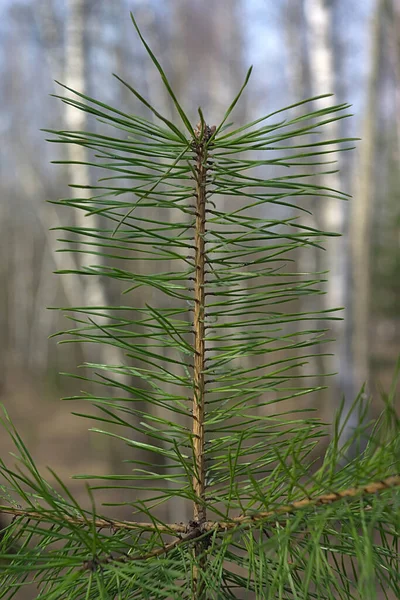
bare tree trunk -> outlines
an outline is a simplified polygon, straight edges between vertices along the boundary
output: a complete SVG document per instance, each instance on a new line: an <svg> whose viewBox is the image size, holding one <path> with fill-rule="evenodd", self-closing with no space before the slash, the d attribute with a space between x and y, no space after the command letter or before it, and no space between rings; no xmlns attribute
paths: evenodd
<svg viewBox="0 0 400 600"><path fill-rule="evenodd" d="M312 96L310 65L306 34L307 30L306 26L304 8L304 0L294 2L287 0L286 9L286 40L288 51L288 60L287 65L289 86L291 97L293 103L303 100ZM299 273L315 273L321 270L319 255L320 251L315 247L302 248L297 254L296 260ZM316 356L309 359L307 364L303 368L303 372L310 377L314 376L310 381L317 386L323 385L322 378L314 375L323 373L324 369L323 361L316 348ZM307 227L318 227L320 206L312 199L312 214L302 213L298 216L300 224ZM307 308L301 305L303 300L299 299L300 310L317 311L322 309L320 296L307 297ZM295 116L300 116L305 108L299 107L293 111ZM309 326L315 330L318 326L318 322L316 321ZM307 139L302 142L306 143Z"/></svg>
<svg viewBox="0 0 400 600"><path fill-rule="evenodd" d="M311 77L311 95L334 93L337 87L335 79L335 54L339 53L334 22L333 13L335 6L335 0L305 0L305 15L308 27L309 39L309 54ZM341 234L341 239L328 239L323 243L326 249L324 269L329 270L323 309L327 310L348 305L348 290L349 274L348 239L345 225L347 213L347 204L342 200L322 197L320 211L320 228ZM330 328L336 340L337 350L334 357L327 363L327 369L338 373L335 389L331 390L330 397L336 407L344 391L349 404L353 401L354 387L353 371L349 337L351 333L350 324L346 318L345 322L332 321ZM326 175L321 175L319 179L321 185L339 190L343 187L344 183L340 173ZM326 125L327 139L339 139L341 135L339 122L335 121ZM324 101L331 106L338 100L334 97ZM331 145L329 150L338 150L337 146ZM340 160L336 154L335 159ZM346 317L346 312L342 316Z"/></svg>
<svg viewBox="0 0 400 600"><path fill-rule="evenodd" d="M332 25L332 18L333 2L328 0L305 0L305 13L307 21L309 34L310 61L311 73L311 90L313 95L333 93L335 89ZM345 285L344 272L345 258L342 254L340 246L335 240L334 247L326 241L328 267L330 272L327 287L326 308L344 306ZM321 201L321 225L329 231L342 233L344 224L343 213L343 203L335 199L325 198ZM336 189L340 189L341 183L339 174L330 174L328 178L320 175L321 184ZM337 139L339 135L337 121L325 125L328 139ZM329 105L334 105L334 98L329 98L324 101ZM330 146L330 150L338 149L334 146Z"/></svg>
<svg viewBox="0 0 400 600"><path fill-rule="evenodd" d="M85 20L85 0L68 0L67 5L66 43L65 50L65 81L67 86L82 93L86 93L85 31L87 27ZM85 306L98 307L108 306L106 290L99 276L91 275L83 278ZM79 110L67 104L64 115L66 130L79 131L86 131L87 117L85 112ZM71 164L69 172L70 184L90 186L90 174L88 166L84 164ZM106 364L113 365L124 365L123 356L119 349L111 345L101 344L101 353L100 360ZM84 163L88 161L87 150L82 146L75 144L68 144L68 159L75 163ZM85 211L76 208L75 215L76 226L83 228L92 227L96 229L99 225L97 216L85 216ZM96 254L80 254L81 267L92 267L96 269L101 266L101 258ZM71 187L71 198L90 198L89 190ZM109 317L105 314L101 324L106 325L110 322ZM96 252L96 247L92 247L92 251ZM83 244L80 249L86 249Z"/></svg>
<svg viewBox="0 0 400 600"><path fill-rule="evenodd" d="M392 65L394 76L394 93L395 115L396 138L397 146L396 144L397 162L400 160L400 0L387 0L387 17L389 20L389 34L388 38L389 44L390 60Z"/></svg>
<svg viewBox="0 0 400 600"><path fill-rule="evenodd" d="M287 0L286 9L286 41L289 59L287 64L289 85L291 95L294 101L305 99L311 96L311 79L309 59L307 48L306 37L304 6L304 0L300 0L294 3L289 0Z"/></svg>
<svg viewBox="0 0 400 600"><path fill-rule="evenodd" d="M370 331L371 260L370 251L370 239L375 188L374 183L374 146L376 138L376 129L379 88L378 83L383 37L382 17L386 0L377 0L375 9L371 35L371 63L367 93L367 102L362 136L363 140L360 148L354 199L352 203L351 224L351 231L353 302L352 309L354 328L353 348L355 360L355 369L357 381L360 386L369 378Z"/></svg>
<svg viewBox="0 0 400 600"><path fill-rule="evenodd" d="M67 86L84 94L87 92L86 87L84 34L84 20L85 0L68 0L67 5L68 12L66 29L65 64L65 75L64 79ZM87 127L87 116L85 112L81 111L66 103L64 117L66 130L77 131L85 131ZM85 280L85 299L88 305L99 306L104 298L104 292L97 277L94 282L90 276ZM88 166L84 164L71 164L69 168L69 184L86 186L90 186L90 175ZM88 162L87 149L77 144L68 144L67 148L69 161L83 163ZM76 209L74 217L77 226L84 228L97 225L93 217L86 217L83 210ZM90 198L90 190L71 188L71 197L78 198ZM88 261L83 254L80 259L82 266L88 266ZM98 257L90 257L90 263L98 263Z"/></svg>

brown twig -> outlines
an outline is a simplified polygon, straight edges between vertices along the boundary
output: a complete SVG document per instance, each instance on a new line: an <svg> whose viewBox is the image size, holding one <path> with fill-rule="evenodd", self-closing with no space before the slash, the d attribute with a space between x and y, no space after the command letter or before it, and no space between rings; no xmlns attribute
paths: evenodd
<svg viewBox="0 0 400 600"><path fill-rule="evenodd" d="M373 482L366 485L355 488L348 488L340 492L321 495L313 498L308 498L285 505L280 506L275 509L270 511L260 512L250 516L246 515L240 516L226 522L218 522L208 521L200 525L193 522L189 525L190 530L187 534L160 548L145 555L139 556L128 555L114 560L122 561L133 560L146 560L167 553L179 546L194 540L202 535L206 532L213 532L222 533L226 531L241 527L249 527L253 524L262 521L284 514L290 514L300 509L315 506L328 505L347 498L352 498L364 495L372 495L391 488L400 486L400 475L396 475L387 478L381 481ZM109 563L112 558L108 558L104 560Z"/></svg>
<svg viewBox="0 0 400 600"><path fill-rule="evenodd" d="M156 531L166 534L185 534L188 530L188 526L182 523L178 524L164 525L144 522L126 521L122 521L114 519L100 518L92 519L91 516L86 517L74 517L67 515L60 517L60 513L47 510L40 511L32 509L27 509L20 507L13 507L0 505L0 514L4 514L41 521L46 521L53 522L57 518L67 524L73 524L78 526L87 525L93 525L98 529L110 529L111 531L124 530Z"/></svg>
<svg viewBox="0 0 400 600"><path fill-rule="evenodd" d="M249 525L254 522L266 520L276 517L283 514L291 514L301 509L315 506L328 505L346 498L352 498L364 495L371 495L391 488L400 486L400 475L395 475L380 481L372 482L364 486L348 488L344 490L337 492L325 494L315 497L310 497L284 505L279 506L269 511L259 512L249 515L241 515L224 522L207 522L205 525L205 530L213 530L224 531L232 529L242 525Z"/></svg>
<svg viewBox="0 0 400 600"><path fill-rule="evenodd" d="M388 489L400 486L400 475L394 475L383 480L372 482L364 486L348 488L341 491L303 499L292 503L279 506L272 510L234 517L228 521L207 521L201 525L201 532L218 530L222 532L243 525L249 525L257 521L266 520L287 513L291 514L300 509L330 504L344 499L365 495L372 495ZM157 531L161 533L179 536L180 541L184 541L187 534L192 533L196 524L192 521L190 524L178 523L161 525L152 523L128 521L122 521L113 519L99 518L93 520L89 518L65 516L61 518L59 513L48 511L43 512L34 510L0 505L0 514L8 514L13 516L41 521L47 521L54 522L55 518L58 518L67 524L71 523L79 526L91 524L100 529L108 529L112 531L123 530Z"/></svg>
<svg viewBox="0 0 400 600"><path fill-rule="evenodd" d="M178 536L175 540L143 555L131 555L127 554L117 557L110 556L103 558L95 558L84 562L82 570L92 570L114 561L118 562L141 561L156 557L169 552L179 546L194 540L207 532L223 533L240 527L249 528L252 524L268 520L283 514L291 514L299 510L319 506L332 504L341 500L375 494L396 487L400 487L400 475L394 475L379 481L375 481L363 486L350 488L334 493L325 494L296 501L292 503L279 506L273 510L235 517L228 521L207 521L201 524L193 520L187 525L182 523L176 524L159 525L151 523L135 522L98 518L93 521L82 517L74 517L66 516L61 519L67 524L83 525L94 524L98 529L109 528L113 531L120 530L134 530L157 531L161 533ZM0 505L0 514L8 514L18 517L43 521L47 519L52 522L60 515L49 511L45 513L29 509L10 507Z"/></svg>

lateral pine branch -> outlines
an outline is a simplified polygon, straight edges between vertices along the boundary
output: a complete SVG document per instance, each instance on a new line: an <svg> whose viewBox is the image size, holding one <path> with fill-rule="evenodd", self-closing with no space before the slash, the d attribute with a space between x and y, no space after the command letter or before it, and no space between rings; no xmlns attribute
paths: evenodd
<svg viewBox="0 0 400 600"><path fill-rule="evenodd" d="M37 521L52 522L56 519L62 525L94 526L98 529L108 529L112 532L122 530L156 531L162 534L177 535L178 539L144 556L128 556L133 559L143 559L160 555L173 549L178 545L191 541L207 532L215 532L220 533L240 527L250 526L259 521L267 521L284 514L292 514L304 509L336 503L342 500L372 495L400 486L400 475L394 475L379 481L374 481L359 487L352 487L339 491L305 498L288 504L284 503L269 511L255 512L250 515L241 515L233 518L228 521L207 521L200 524L192 520L187 524L182 523L160 524L130 521L123 521L111 518L98 518L91 520L81 517L61 516L59 512L55 513L51 511L40 511L14 507L0 506L0 513Z"/></svg>

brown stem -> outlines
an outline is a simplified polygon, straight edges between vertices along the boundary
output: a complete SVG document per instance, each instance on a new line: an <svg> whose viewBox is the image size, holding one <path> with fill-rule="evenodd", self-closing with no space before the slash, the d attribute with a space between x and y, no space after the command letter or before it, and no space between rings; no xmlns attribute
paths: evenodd
<svg viewBox="0 0 400 600"><path fill-rule="evenodd" d="M248 526L255 522L266 520L276 517L283 514L291 514L303 508L308 508L315 506L327 505L348 498L371 495L391 488L400 486L400 475L395 475L380 481L375 481L363 486L348 488L344 490L313 497L305 498L301 500L292 502L291 504L283 504L269 511L258 512L250 515L242 515L225 522L208 522L204 524L203 530L208 531L213 530L224 531L233 529L241 525Z"/></svg>
<svg viewBox="0 0 400 600"><path fill-rule="evenodd" d="M307 498L288 504L281 505L272 510L253 514L240 516L225 522L217 521L208 521L200 525L193 522L187 525L183 524L176 524L160 525L152 523L133 522L99 518L94 521L94 525L100 529L108 527L113 530L122 529L133 530L137 529L154 530L171 535L176 535L177 539L144 555L126 555L116 558L112 556L101 559L86 561L83 566L83 570L94 570L97 565L109 563L116 561L146 560L169 552L179 546L192 542L206 532L215 531L219 533L240 527L247 528L260 521L267 521L283 514L293 513L301 509L317 506L331 504L346 498L373 495L385 490L400 486L400 475L394 475L379 481L371 482L363 486L350 488L337 492ZM53 522L58 515L50 512L46 513L34 510L0 505L0 514L9 514L18 517ZM93 525L93 521L82 517L63 516L61 520L66 523L72 523L78 525ZM197 586L193 592L193 599L201 598Z"/></svg>
<svg viewBox="0 0 400 600"><path fill-rule="evenodd" d="M111 531L124 530L131 530L154 531L161 533L173 535L176 534L186 534L189 529L187 524L181 523L166 525L142 522L128 521L123 521L115 519L97 518L93 521L91 514L87 518L83 517L74 517L53 512L19 507L15 507L0 505L0 514L9 514L15 518L20 517L45 522L47 521L52 523L57 519L60 524L65 523L66 525L71 524L81 526L85 525L94 526L99 529L110 529Z"/></svg>
<svg viewBox="0 0 400 600"><path fill-rule="evenodd" d="M205 191L206 167L204 166L205 158L205 144L202 140L196 146L196 212L195 235L195 273L194 296L194 366L193 429L195 464L195 473L193 481L193 486L197 498L194 504L194 521L201 523L206 520L206 514L204 501L205 491L205 465L204 448L205 444L204 431L205 404L204 393L204 363L205 359L204 342L204 282L205 260Z"/></svg>
<svg viewBox="0 0 400 600"><path fill-rule="evenodd" d="M286 513L293 513L297 510L313 506L331 504L346 498L375 494L381 491L400 486L400 475L394 475L379 481L371 482L365 486L348 488L344 490L314 497L310 497L288 504L283 504L269 511L255 513L251 515L245 515L234 517L228 521L207 521L202 524L200 532L216 530L223 531L242 525L249 525L258 520L263 520ZM87 525L94 526L99 529L109 528L114 531L121 530L130 530L157 531L161 533L178 536L193 532L193 526L182 523L173 523L164 525L151 523L130 521L120 521L115 519L97 518L94 522L91 518L63 516L50 511L46 512L30 509L0 505L0 514L7 514L17 517L32 519L44 522L53 522L59 515L59 521L66 524Z"/></svg>
<svg viewBox="0 0 400 600"><path fill-rule="evenodd" d="M194 523L201 526L206 520L205 491L205 431L204 427L205 413L205 383L204 379L205 357L205 247L206 197L207 161L207 142L211 135L211 129L200 122L196 129L193 147L196 153L195 178L196 187L195 192L196 201L195 244L194 316L193 326L194 330L194 368L193 377L194 385L193 408L193 425L194 467L193 488L196 496L193 515ZM204 587L200 579L204 573L206 563L203 544L196 543L194 550L196 565L193 571L193 600L202 598L204 594Z"/></svg>

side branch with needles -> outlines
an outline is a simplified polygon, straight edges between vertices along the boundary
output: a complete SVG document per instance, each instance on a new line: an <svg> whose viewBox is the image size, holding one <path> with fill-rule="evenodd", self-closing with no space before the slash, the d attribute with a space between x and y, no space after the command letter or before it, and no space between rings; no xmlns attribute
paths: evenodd
<svg viewBox="0 0 400 600"><path fill-rule="evenodd" d="M119 562L140 561L166 554L179 546L189 543L200 538L207 538L211 534L219 534L241 528L249 528L255 524L271 520L285 514L290 515L299 511L323 505L329 505L344 500L373 495L393 488L400 487L400 475L394 475L379 481L374 481L359 487L352 487L339 491L307 498L278 506L272 510L241 515L226 521L206 521L202 523L192 520L188 524L180 523L161 525L153 523L126 521L104 518L91 519L89 515L80 517L67 515L63 516L58 512L28 509L0 505L0 514L13 516L13 520L20 518L52 523L56 520L61 523L92 527L99 529L109 529L113 532L120 530L153 531L162 534L173 536L177 539L143 555L123 554L117 557L111 555L102 558L96 557L83 563L82 570L94 570L114 561Z"/></svg>

